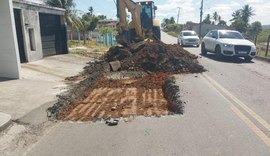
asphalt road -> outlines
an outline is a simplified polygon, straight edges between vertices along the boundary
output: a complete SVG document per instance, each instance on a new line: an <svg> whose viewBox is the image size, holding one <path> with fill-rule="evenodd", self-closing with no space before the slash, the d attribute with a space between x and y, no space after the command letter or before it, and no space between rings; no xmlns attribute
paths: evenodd
<svg viewBox="0 0 270 156"><path fill-rule="evenodd" d="M122 120L117 127L109 127L102 123L77 123L65 122L59 123L55 126L24 154L28 156L65 156L112 155L123 156L128 155L132 156L139 155L156 155L160 156L169 155L200 156L221 155L262 156L270 156L270 94L270 64L255 60L251 63L245 63L240 59L224 59L224 61L218 61L214 59L212 55L200 56L200 48L186 48L189 52L199 55L199 60L205 67L208 71L202 74L177 75L177 84L179 84L181 91L181 97L186 103L184 116L170 116L158 118L152 118L138 117L133 121L126 123ZM176 38L170 37L163 33L162 40L167 43L176 43Z"/></svg>

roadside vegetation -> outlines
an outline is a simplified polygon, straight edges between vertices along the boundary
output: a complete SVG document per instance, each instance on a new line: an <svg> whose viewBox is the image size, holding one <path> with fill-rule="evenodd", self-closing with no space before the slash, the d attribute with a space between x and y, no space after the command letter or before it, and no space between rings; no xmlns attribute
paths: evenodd
<svg viewBox="0 0 270 156"><path fill-rule="evenodd" d="M170 35L176 37L178 37L179 33L179 32L183 30L184 26L183 24L177 24L175 21L174 17L170 17L172 18L167 18L163 19L163 21L161 25L161 28L162 26L164 32L166 32Z"/></svg>

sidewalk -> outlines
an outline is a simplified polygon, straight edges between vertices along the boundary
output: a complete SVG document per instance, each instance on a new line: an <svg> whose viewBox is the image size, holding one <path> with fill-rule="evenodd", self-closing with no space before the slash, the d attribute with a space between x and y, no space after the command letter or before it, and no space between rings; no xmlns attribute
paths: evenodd
<svg viewBox="0 0 270 156"><path fill-rule="evenodd" d="M0 121L4 121L8 123L10 120L18 120L26 117L30 113L46 104L52 105L57 100L56 95L65 90L66 85L64 81L65 77L73 76L77 74L82 71L87 62L91 61L92 59L69 54L67 55L60 55L48 57L38 61L25 64L22 64L22 72L23 78L20 80L8 80L0 79L0 113L7 114L11 116L11 118L7 120L6 115L0 115ZM45 114L39 114L45 116L47 111L41 112Z"/></svg>

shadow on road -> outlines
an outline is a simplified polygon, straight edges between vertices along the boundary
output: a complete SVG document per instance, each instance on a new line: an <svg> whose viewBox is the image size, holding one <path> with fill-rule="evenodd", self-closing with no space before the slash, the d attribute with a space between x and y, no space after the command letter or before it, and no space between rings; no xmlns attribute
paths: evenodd
<svg viewBox="0 0 270 156"><path fill-rule="evenodd" d="M203 58L204 57L220 62L229 63L241 64L254 63L253 61L246 61L242 58L234 57L228 57L224 56L223 58L219 59L216 58L215 54L204 54L206 55L200 54Z"/></svg>

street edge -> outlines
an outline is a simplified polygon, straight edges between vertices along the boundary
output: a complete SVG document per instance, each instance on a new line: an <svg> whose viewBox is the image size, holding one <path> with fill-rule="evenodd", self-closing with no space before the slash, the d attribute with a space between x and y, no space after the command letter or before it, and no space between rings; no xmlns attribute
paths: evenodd
<svg viewBox="0 0 270 156"><path fill-rule="evenodd" d="M4 130L10 126L12 122L11 117L10 115L0 112L0 117L6 118L4 119L6 120L2 123L0 123L0 132L4 131Z"/></svg>
<svg viewBox="0 0 270 156"><path fill-rule="evenodd" d="M270 58L258 56L256 56L255 59L266 62L270 63Z"/></svg>

